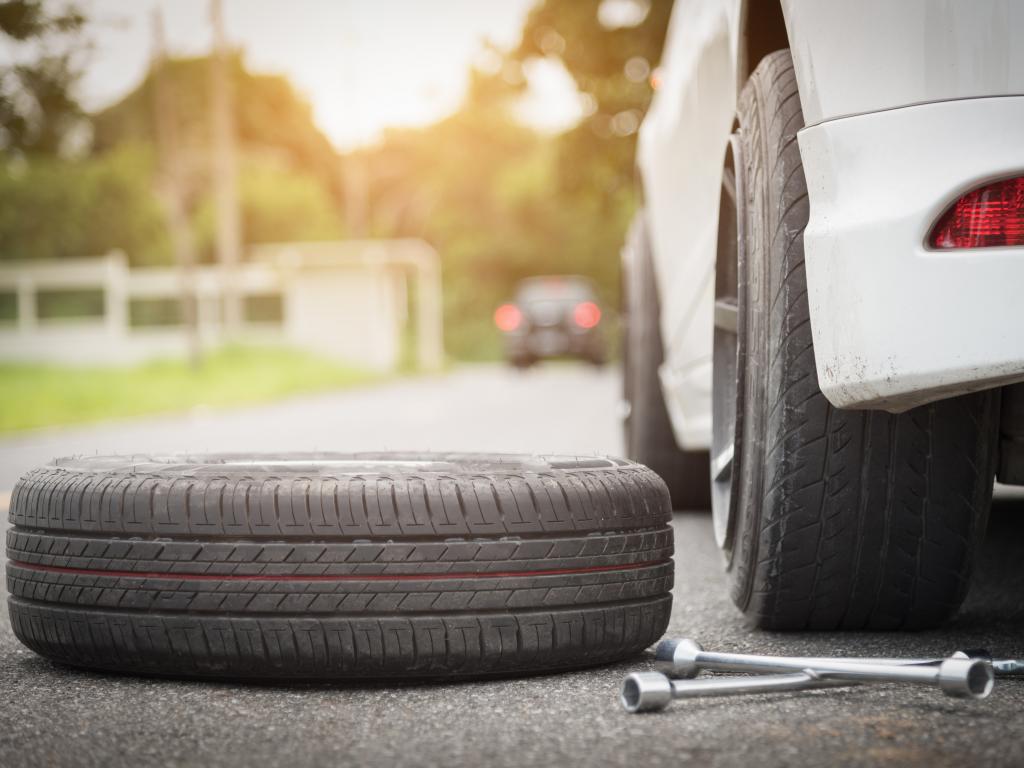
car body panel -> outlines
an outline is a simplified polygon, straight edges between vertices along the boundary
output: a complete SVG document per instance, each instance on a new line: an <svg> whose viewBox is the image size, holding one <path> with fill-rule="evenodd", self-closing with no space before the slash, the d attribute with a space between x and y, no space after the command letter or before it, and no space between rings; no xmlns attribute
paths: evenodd
<svg viewBox="0 0 1024 768"><path fill-rule="evenodd" d="M661 328L666 350L661 376L677 442L687 450L710 447L711 405L711 350L715 257L717 245L717 214L722 158L735 114L738 76L737 72L741 3L712 0L680 0L674 8L662 64L662 82L640 131L638 153L655 270L662 305Z"/></svg>
<svg viewBox="0 0 1024 768"><path fill-rule="evenodd" d="M1024 175L1024 97L1000 97L940 102L834 120L803 130L799 136L812 212L804 237L807 280L818 376L823 393L838 407L868 407L900 411L928 401L1024 379L1024 333L1021 329L1021 306L1024 283L1024 247L933 250L926 245L933 223L964 192L1008 175Z"/></svg>
<svg viewBox="0 0 1024 768"><path fill-rule="evenodd" d="M662 310L662 335L666 346L661 376L677 442L685 449L707 448L710 442L713 287L721 165L746 71L743 24L749 10L741 0L677 0L666 40L661 69L661 84L642 126L638 146L638 161ZM1024 93L1024 49L1015 43L1024 36L1024 4L1010 0L863 0L781 0L807 125L824 125L856 115L885 112L924 103ZM928 368L896 370L893 390L911 396L902 403L876 397L878 389L845 388L845 399L823 381L825 391L844 405L899 408L914 400L913 393L930 393L925 398L943 396L958 379L972 387L952 352ZM882 150L874 144L847 145L841 154L822 152L809 159L801 142L808 177L841 179L848 169L835 163L858 164L858 154ZM830 245L822 185L810 191L812 243L807 256L820 266ZM814 335L842 339L848 318L821 301L811 309ZM809 291L824 296L829 272L810 268ZM890 332L913 345L920 330L911 324ZM962 165L963 178L950 188L961 188L979 176ZM875 184L888 184L886 169L874 163ZM884 368L885 359L863 361L875 370ZM886 140L874 132L870 141Z"/></svg>
<svg viewBox="0 0 1024 768"><path fill-rule="evenodd" d="M1024 47L1020 43L1024 28L1024 3L1014 0L782 0L800 92L801 103L806 126L843 117L930 102L1003 95L1024 95Z"/></svg>
<svg viewBox="0 0 1024 768"><path fill-rule="evenodd" d="M543 359L562 356L580 357L595 362L603 362L606 354L601 311L592 282L585 278L573 275L554 275L529 278L518 285L514 306L519 310L521 320L516 327L502 332L506 359L516 364L527 364ZM594 324L581 325L575 318L575 310L582 304L592 305L597 313Z"/></svg>

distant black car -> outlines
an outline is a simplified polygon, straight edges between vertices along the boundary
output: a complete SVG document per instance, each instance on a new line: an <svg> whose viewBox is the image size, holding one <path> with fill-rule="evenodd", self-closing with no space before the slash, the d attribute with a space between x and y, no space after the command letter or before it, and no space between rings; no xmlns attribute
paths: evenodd
<svg viewBox="0 0 1024 768"><path fill-rule="evenodd" d="M494 317L495 324L504 335L506 360L518 367L527 367L541 359L566 356L584 359L600 366L606 359L606 346L601 322L602 314L592 283L588 279L578 276L544 276L525 279L518 286L514 303L503 304L496 311Z"/></svg>

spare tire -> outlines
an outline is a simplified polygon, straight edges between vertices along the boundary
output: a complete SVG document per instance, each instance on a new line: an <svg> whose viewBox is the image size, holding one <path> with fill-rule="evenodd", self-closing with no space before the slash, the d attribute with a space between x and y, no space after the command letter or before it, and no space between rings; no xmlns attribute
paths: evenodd
<svg viewBox="0 0 1024 768"><path fill-rule="evenodd" d="M672 581L670 507L667 487L650 469L620 459L498 455L314 454L275 456L244 455L99 457L60 459L21 478L12 496L7 544L9 607L14 632L27 647L53 660L84 667L141 673L263 679L487 676L562 670L611 662L634 655L660 638L669 620Z"/></svg>

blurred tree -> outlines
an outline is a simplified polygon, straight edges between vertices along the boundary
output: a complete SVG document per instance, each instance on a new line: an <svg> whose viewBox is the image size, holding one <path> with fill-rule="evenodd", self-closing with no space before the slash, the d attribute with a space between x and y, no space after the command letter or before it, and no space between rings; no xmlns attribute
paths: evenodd
<svg viewBox="0 0 1024 768"><path fill-rule="evenodd" d="M366 185L366 234L378 237L424 237L439 249L443 262L447 350L459 358L496 357L500 341L490 319L495 306L510 297L517 281L534 274L575 273L593 277L607 305L614 307L618 299L618 251L636 202L632 168L636 129L651 97L650 73L659 57L669 13L669 0L543 0L529 16L520 47L508 55L493 52L487 71L472 71L463 104L451 116L425 128L389 131L379 144L340 158L314 123L311 109L284 77L248 73L239 54L232 61L241 169L239 188L247 243L344 237L342 167L354 161ZM40 257L83 255L118 246L140 263L169 260L167 239L152 192L152 77L147 77L130 95L94 116L94 157L65 165L50 161L0 172L0 257ZM178 98L175 111L189 182L193 221L202 258L212 259L213 222L209 164L209 59L172 59L168 65ZM579 125L558 136L539 134L519 122L514 113L525 84L524 65L535 56L561 60L577 84L585 113ZM93 201L102 181L105 202Z"/></svg>
<svg viewBox="0 0 1024 768"><path fill-rule="evenodd" d="M314 121L311 107L283 76L249 73L240 55L235 54L230 63L241 168L238 181L244 244L298 240L337 239L344 234L342 211L341 159ZM199 259L207 263L215 261L215 211L212 191L209 57L168 59L163 74L174 85L176 130L183 160L187 203L192 213ZM153 142L153 76L150 72L142 83L118 102L94 115L93 151L102 154L129 142Z"/></svg>
<svg viewBox="0 0 1024 768"><path fill-rule="evenodd" d="M57 10L52 10L56 4L35 0L3 0L0 4L0 39L13 50L21 47L29 51L30 56L13 56L11 62L0 66L0 147L10 153L42 152L53 153L65 148L68 137L84 123L84 114L72 92L80 73L74 57L83 44L79 35L85 20L75 5L65 3Z"/></svg>
<svg viewBox="0 0 1024 768"><path fill-rule="evenodd" d="M340 202L342 198L338 156L327 138L316 126L311 107L283 76L250 73L245 67L241 55L232 56L231 71L236 113L235 117L240 151L277 155L282 163L313 176ZM210 57L168 59L166 76L174 85L177 131L183 154L189 158L189 170L195 182L206 184L211 139L209 109ZM118 102L94 115L93 151L102 152L128 141L152 141L154 134L152 102L153 78L150 72L142 83Z"/></svg>
<svg viewBox="0 0 1024 768"><path fill-rule="evenodd" d="M518 61L510 60L495 73L472 72L464 103L456 113L433 125L420 129L389 132L378 146L360 152L367 168L373 234L380 236L415 236L427 238L441 253L445 283L446 349L459 358L492 358L499 354L499 340L490 320L495 306L511 297L517 280L536 274L575 273L593 276L608 301L614 305L618 266L617 249L631 209L632 189L586 187L568 194L558 178L562 138L539 134L518 122L512 113L524 85ZM586 162L605 162L600 158L582 158Z"/></svg>
<svg viewBox="0 0 1024 768"><path fill-rule="evenodd" d="M424 236L440 250L444 271L447 350L459 358L496 357L500 341L490 320L495 305L510 298L518 280L536 274L575 273L593 278L607 306L618 306L619 251L637 200L632 176L636 129L651 97L650 72L660 56L671 5L667 0L610 0L633 7L633 14L608 15L597 0L545 0L531 12L520 46L487 72L473 71L463 104L453 116L422 129L390 132L379 146L360 152L367 165L374 234ZM577 83L586 112L579 125L558 136L543 136L519 124L512 112L525 86L524 65L533 57L552 57L562 62Z"/></svg>
<svg viewBox="0 0 1024 768"><path fill-rule="evenodd" d="M38 156L26 164L0 164L0 260L57 259L99 255L115 248L125 251L133 265L166 265L173 262L166 226L166 220L154 191L155 157L152 145L131 141L109 152L77 160ZM252 155L245 157L239 182L246 243L341 238L344 233L337 205L315 176L288 168L275 157ZM197 198L194 222L199 260L212 263L214 251L214 214L212 194L207 187Z"/></svg>
<svg viewBox="0 0 1024 768"><path fill-rule="evenodd" d="M245 240L247 244L278 242L339 239L344 235L341 217L335 202L316 177L306 172L285 167L273 157L263 157L250 153L243 161L238 183ZM209 262L214 260L216 218L213 195L208 191L199 201L195 218L197 247L202 260Z"/></svg>
<svg viewBox="0 0 1024 768"><path fill-rule="evenodd" d="M531 12L524 28L521 43L513 55L520 61L542 56L559 58L575 81L589 112L577 127L564 135L560 142L559 182L564 190L571 192L590 187L605 188L632 184L636 131L653 94L650 77L661 56L673 0L542 0Z"/></svg>
<svg viewBox="0 0 1024 768"><path fill-rule="evenodd" d="M520 87L499 75L472 71L464 103L453 115L426 128L389 131L378 145L358 153L367 170L366 180L371 214L370 235L423 237L436 246L441 254L445 285L446 349L460 358L491 357L498 351L489 315L519 275L533 271L546 258L540 228L531 227L531 221L542 226L548 217L534 213L538 189L544 199L548 167L543 156L547 142L511 117L512 100Z"/></svg>
<svg viewBox="0 0 1024 768"><path fill-rule="evenodd" d="M649 75L660 59L673 0L542 0L531 12L524 28L520 45L514 53L517 59L549 55L562 60L581 92L596 100L594 116L602 114L609 117L628 109L645 109L651 98ZM615 6L633 6L636 10L635 15L614 15L604 11Z"/></svg>
<svg viewBox="0 0 1024 768"><path fill-rule="evenodd" d="M70 160L53 157L36 157L30 164L0 164L0 260L71 258L100 255L116 247L125 250L135 263L169 263L170 255L164 217L152 189L154 159L151 147L137 144L125 146L99 157Z"/></svg>

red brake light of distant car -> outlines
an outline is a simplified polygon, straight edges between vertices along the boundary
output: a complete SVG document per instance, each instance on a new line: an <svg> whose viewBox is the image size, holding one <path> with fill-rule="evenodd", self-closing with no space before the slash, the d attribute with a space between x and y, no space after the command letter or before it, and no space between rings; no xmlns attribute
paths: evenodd
<svg viewBox="0 0 1024 768"><path fill-rule="evenodd" d="M598 325L601 317L601 312L598 306L592 302L584 302L575 306L573 313L573 319L576 325L584 329L589 329Z"/></svg>
<svg viewBox="0 0 1024 768"><path fill-rule="evenodd" d="M520 325L522 321L522 313L516 305L512 304L504 304L495 311L494 318L495 325L503 332L510 332L516 330Z"/></svg>
<svg viewBox="0 0 1024 768"><path fill-rule="evenodd" d="M975 248L1024 245L1024 176L995 182L974 190L962 196L937 222L929 238L929 245L934 248L943 249Z"/></svg>

